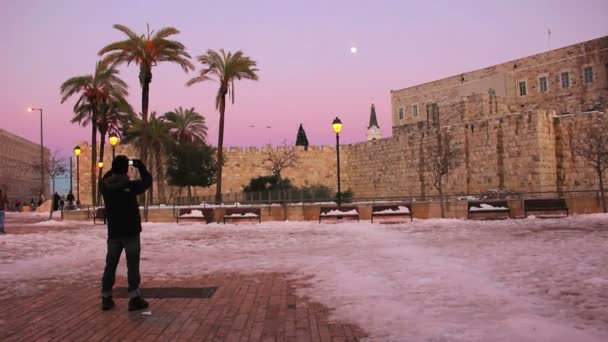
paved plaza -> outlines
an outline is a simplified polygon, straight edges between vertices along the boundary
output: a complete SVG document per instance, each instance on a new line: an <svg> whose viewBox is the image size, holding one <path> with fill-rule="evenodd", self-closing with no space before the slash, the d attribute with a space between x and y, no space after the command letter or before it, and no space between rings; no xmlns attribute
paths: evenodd
<svg viewBox="0 0 608 342"><path fill-rule="evenodd" d="M0 236L0 341L188 340L224 341L604 341L608 336L608 225L608 215L599 214L557 219L527 219L498 221L422 220L392 224L363 222L274 222L230 224L168 223L144 223L142 237L142 289L197 288L218 287L210 298L149 297L150 311L128 313L125 293L115 293L117 306L107 313L100 310L99 281L105 250L105 227L88 222L48 221L44 215L8 214L7 235ZM117 287L126 287L124 258L119 266Z"/></svg>

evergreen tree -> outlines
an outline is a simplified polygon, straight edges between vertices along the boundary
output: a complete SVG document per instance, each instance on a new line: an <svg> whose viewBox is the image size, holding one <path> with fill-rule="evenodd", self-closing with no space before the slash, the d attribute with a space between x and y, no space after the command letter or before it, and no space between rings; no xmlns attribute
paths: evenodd
<svg viewBox="0 0 608 342"><path fill-rule="evenodd" d="M304 146L306 151L308 148L309 143L305 132L303 128L302 124L300 124L297 135L296 142L296 146Z"/></svg>
<svg viewBox="0 0 608 342"><path fill-rule="evenodd" d="M169 155L167 168L168 184L175 186L184 187L188 187L188 196L191 197L191 186L197 186L208 187L216 182L216 152L214 148L206 144L194 144L183 143L179 144L172 144L169 148L170 155Z"/></svg>

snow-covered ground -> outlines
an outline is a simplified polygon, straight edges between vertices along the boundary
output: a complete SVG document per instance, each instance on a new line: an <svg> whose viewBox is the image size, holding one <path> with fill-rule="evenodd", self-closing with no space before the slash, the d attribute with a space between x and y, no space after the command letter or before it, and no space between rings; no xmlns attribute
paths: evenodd
<svg viewBox="0 0 608 342"><path fill-rule="evenodd" d="M142 238L142 280L153 278L168 280L213 272L287 272L310 283L298 292L334 309L332 318L357 324L371 334L372 341L608 341L608 215L596 214L557 219L527 219L498 221L426 220L387 225L348 221L343 223L285 222L244 223L236 225L185 223L145 223ZM7 289L0 291L0 297L33 290L44 281L77 282L84 277L98 276L102 269L105 250L105 227L88 223L63 221L56 231L0 236L0 284ZM119 272L125 273L123 260Z"/></svg>

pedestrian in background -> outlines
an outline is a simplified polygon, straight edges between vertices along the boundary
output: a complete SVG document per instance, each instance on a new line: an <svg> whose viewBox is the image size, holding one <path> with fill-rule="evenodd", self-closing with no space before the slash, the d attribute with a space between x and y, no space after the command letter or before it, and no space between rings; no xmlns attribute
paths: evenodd
<svg viewBox="0 0 608 342"><path fill-rule="evenodd" d="M8 203L9 205L8 199L6 194L0 189L0 234L5 234L5 213L8 209Z"/></svg>

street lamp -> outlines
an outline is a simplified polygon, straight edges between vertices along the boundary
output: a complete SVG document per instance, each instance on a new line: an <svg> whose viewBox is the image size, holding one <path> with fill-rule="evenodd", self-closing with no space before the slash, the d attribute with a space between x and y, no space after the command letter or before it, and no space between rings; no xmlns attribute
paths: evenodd
<svg viewBox="0 0 608 342"><path fill-rule="evenodd" d="M43 156L44 152L43 135L43 114L42 116L43 111L42 108L36 108L28 107L27 110L29 112L35 111L39 111L40 113L40 165L41 181L41 185L40 190L43 195L45 193L44 178L44 163Z"/></svg>
<svg viewBox="0 0 608 342"><path fill-rule="evenodd" d="M110 144L112 147L112 160L114 160L115 156L115 147L119 141L119 138L117 134L113 133L109 135L108 140Z"/></svg>
<svg viewBox="0 0 608 342"><path fill-rule="evenodd" d="M77 145L74 149L74 154L76 155L77 161L77 200L77 204L78 206L80 202L79 197L79 156L81 152L81 148Z"/></svg>
<svg viewBox="0 0 608 342"><path fill-rule="evenodd" d="M333 120L332 125L333 129L336 134L336 142L337 164L337 182L338 180L337 186L338 184L337 203L339 207L341 204L342 196L341 192L340 171L340 165L339 142L339 134L342 128L342 123L338 117L337 117Z"/></svg>
<svg viewBox="0 0 608 342"><path fill-rule="evenodd" d="M99 174L101 178L101 175L104 164L102 160L99 160L97 164L99 170ZM97 193L97 201L96 201L98 206L100 205L101 201L101 193L99 190Z"/></svg>

